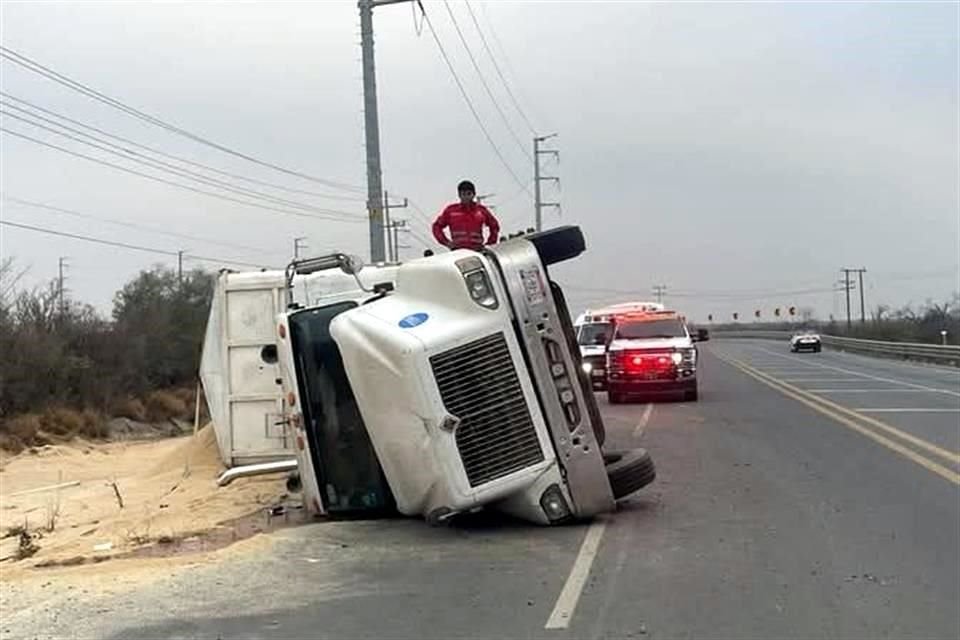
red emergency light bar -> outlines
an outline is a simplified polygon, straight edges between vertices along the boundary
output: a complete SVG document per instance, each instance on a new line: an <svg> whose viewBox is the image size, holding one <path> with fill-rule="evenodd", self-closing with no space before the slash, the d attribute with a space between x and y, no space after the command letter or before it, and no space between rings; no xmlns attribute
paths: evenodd
<svg viewBox="0 0 960 640"><path fill-rule="evenodd" d="M611 319L615 322L621 323L628 321L635 321L639 322L680 318L676 311L635 311L616 314L611 314Z"/></svg>

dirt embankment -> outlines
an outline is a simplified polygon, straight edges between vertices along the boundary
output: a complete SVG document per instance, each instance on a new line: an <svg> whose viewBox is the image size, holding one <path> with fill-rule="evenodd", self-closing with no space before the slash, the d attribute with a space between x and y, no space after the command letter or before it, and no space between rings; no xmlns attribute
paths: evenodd
<svg viewBox="0 0 960 640"><path fill-rule="evenodd" d="M150 442L118 442L99 444L80 441L65 445L52 445L0 458L0 535L8 536L0 540L0 577L7 580L38 567L92 564L119 557L162 555L163 550L204 551L248 536L269 525L270 509L286 499L283 475L241 478L225 488L216 486L216 478L222 469L213 428L208 425L193 436Z"/></svg>

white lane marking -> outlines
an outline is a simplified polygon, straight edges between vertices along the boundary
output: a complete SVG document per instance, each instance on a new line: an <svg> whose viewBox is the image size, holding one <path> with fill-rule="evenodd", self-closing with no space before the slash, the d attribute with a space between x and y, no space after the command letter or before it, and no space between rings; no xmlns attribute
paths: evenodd
<svg viewBox="0 0 960 640"><path fill-rule="evenodd" d="M825 369L836 371L877 381L886 382L928 391L947 394L960 397L960 392L945 389L941 389L913 383L887 378L876 376L829 365L819 364L814 364L810 366L816 366ZM795 358L758 347L759 350L781 358L793 361Z"/></svg>
<svg viewBox="0 0 960 640"><path fill-rule="evenodd" d="M648 403L645 408L643 413L634 431L634 437L640 437L644 432L653 410L653 403Z"/></svg>
<svg viewBox="0 0 960 640"><path fill-rule="evenodd" d="M887 388L885 389L803 389L806 391L813 393L837 393L841 394L846 393L928 393L927 391L919 389L905 389Z"/></svg>
<svg viewBox="0 0 960 640"><path fill-rule="evenodd" d="M562 629L568 627L580 596L589 574L593 562L597 554L602 537L606 527L606 520L596 520L588 529L569 575L552 612L545 625L544 629Z"/></svg>
<svg viewBox="0 0 960 640"><path fill-rule="evenodd" d="M781 378L782 381L787 382L807 382L828 383L851 382L859 383L863 381L856 378L811 378Z"/></svg>
<svg viewBox="0 0 960 640"><path fill-rule="evenodd" d="M855 411L867 413L897 413L901 412L906 413L960 413L960 408L857 408Z"/></svg>

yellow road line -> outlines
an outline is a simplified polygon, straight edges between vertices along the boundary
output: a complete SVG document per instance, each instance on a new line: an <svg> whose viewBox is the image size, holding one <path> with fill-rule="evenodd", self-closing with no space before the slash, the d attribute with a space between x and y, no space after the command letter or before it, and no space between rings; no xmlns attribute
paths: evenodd
<svg viewBox="0 0 960 640"><path fill-rule="evenodd" d="M896 428L870 416L865 415L820 396L790 384L739 361L738 362L750 368L759 375L767 378L799 395L820 403L840 413L867 423L889 434L901 439L955 464L960 464L960 454L945 449Z"/></svg>
<svg viewBox="0 0 960 640"><path fill-rule="evenodd" d="M960 485L960 474L925 457L897 442L881 435L842 414L852 414L854 418L863 420L872 424L873 420L816 396L812 396L793 386L765 375L748 365L734 358L714 351L713 353L726 363L739 369L746 374L815 410L833 419L843 425L869 438L955 484ZM925 441L921 440L880 423L880 425L902 435L909 436L904 439L910 442L915 440L927 446L918 445L925 449L933 448L941 454L947 454L953 458L958 457ZM831 410L838 407L842 412Z"/></svg>

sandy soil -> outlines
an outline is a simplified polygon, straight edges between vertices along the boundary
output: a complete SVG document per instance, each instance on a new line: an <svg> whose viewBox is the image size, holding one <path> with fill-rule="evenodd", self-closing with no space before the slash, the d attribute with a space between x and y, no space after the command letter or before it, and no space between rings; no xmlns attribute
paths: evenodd
<svg viewBox="0 0 960 640"><path fill-rule="evenodd" d="M161 441L99 444L83 443L46 447L0 461L0 535L25 524L39 550L30 558L0 560L0 580L8 581L26 572L35 572L37 565L85 564L75 569L87 571L91 565L104 569L119 562L97 563L107 559L133 555L156 556L160 547L190 551L206 551L203 541L217 538L220 546L255 533L260 528L250 525L251 519L266 519L266 508L277 504L284 498L284 476L277 475L240 479L225 488L217 487L215 479L222 470L213 429L209 425L193 436ZM11 555L18 547L17 537L0 540L0 559ZM77 481L79 485L44 491L34 489ZM117 490L124 504L119 506Z"/></svg>

